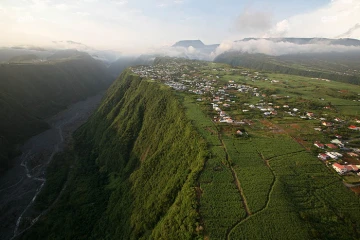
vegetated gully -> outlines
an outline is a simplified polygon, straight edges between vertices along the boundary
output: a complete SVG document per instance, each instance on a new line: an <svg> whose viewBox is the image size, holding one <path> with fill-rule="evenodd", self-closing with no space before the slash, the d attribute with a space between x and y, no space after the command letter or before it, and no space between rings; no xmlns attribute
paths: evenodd
<svg viewBox="0 0 360 240"><path fill-rule="evenodd" d="M33 137L26 142L21 148L23 154L15 159L15 166L0 177L0 239L11 239L15 237L23 231L20 226L26 217L36 198L42 189L46 181L46 171L47 167L57 152L62 151L71 138L71 134L88 119L99 104L105 92L102 92L97 95L76 103L70 106L65 110L46 120L52 128ZM35 223L38 218L31 220L30 228Z"/></svg>

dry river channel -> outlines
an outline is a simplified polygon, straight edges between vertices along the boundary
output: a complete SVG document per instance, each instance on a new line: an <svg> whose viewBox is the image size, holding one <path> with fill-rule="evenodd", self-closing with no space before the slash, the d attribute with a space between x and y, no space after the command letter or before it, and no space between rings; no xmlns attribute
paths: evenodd
<svg viewBox="0 0 360 240"><path fill-rule="evenodd" d="M95 96L90 97L83 101L78 102L70 106L65 110L46 120L51 128L33 137L24 143L21 147L22 155L15 159L16 165L7 171L4 175L0 177L0 239L4 240L13 239L24 231L31 227L37 220L38 218L31 219L31 224L24 229L21 227L24 220L28 221L27 216L33 204L46 182L46 169L56 153L63 150L65 146L69 143L72 133L87 120L98 106L104 93L103 92Z"/></svg>

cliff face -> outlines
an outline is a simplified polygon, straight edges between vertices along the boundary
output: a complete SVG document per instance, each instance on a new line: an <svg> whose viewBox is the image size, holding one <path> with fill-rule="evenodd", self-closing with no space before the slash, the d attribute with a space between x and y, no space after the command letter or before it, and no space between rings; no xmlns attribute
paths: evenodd
<svg viewBox="0 0 360 240"><path fill-rule="evenodd" d="M14 145L22 142L31 136L39 133L48 127L43 119L55 114L69 105L85 98L107 88L110 84L112 79L109 75L105 66L99 62L89 57L84 57L52 62L17 64L4 64L0 65L0 108L3 112L0 116L0 141L1 145L0 150L0 171L11 166L11 159L16 155Z"/></svg>
<svg viewBox="0 0 360 240"><path fill-rule="evenodd" d="M206 153L206 144L194 129L185 114L179 100L170 89L139 77L126 70L109 89L100 107L90 120L75 133L75 141L73 154L75 162L68 186L60 201L45 219L41 219L25 237L41 236L46 238L53 234L74 239L82 238L87 239L191 239L197 235L196 228L199 218L197 210L198 206L195 190L197 177L203 166ZM64 211L64 209L73 209L73 211Z"/></svg>

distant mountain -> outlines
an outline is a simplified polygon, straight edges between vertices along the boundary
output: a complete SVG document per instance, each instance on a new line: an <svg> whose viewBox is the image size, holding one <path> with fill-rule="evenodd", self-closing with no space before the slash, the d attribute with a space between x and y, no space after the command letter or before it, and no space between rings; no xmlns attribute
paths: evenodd
<svg viewBox="0 0 360 240"><path fill-rule="evenodd" d="M1 62L5 62L12 61L14 57L15 58L20 56L31 55L35 55L39 58L42 59L46 59L46 58L54 53L54 51L47 51L41 50L29 49L20 47L16 47L14 48L0 48L0 64Z"/></svg>
<svg viewBox="0 0 360 240"><path fill-rule="evenodd" d="M47 58L47 60L56 60L65 59L81 57L91 57L88 53L79 51L75 49L68 49L66 50L60 50L56 52L52 55Z"/></svg>
<svg viewBox="0 0 360 240"><path fill-rule="evenodd" d="M175 47L183 47L187 48L191 46L195 48L204 48L205 46L205 44L200 40L183 40L179 41L172 46Z"/></svg>
<svg viewBox="0 0 360 240"><path fill-rule="evenodd" d="M216 49L220 44L205 45L201 40L181 40L174 44L172 47L183 47L185 48L192 47L196 49L200 49L209 51L210 50L212 51Z"/></svg>
<svg viewBox="0 0 360 240"><path fill-rule="evenodd" d="M285 42L297 44L301 45L308 44L326 44L333 45L354 46L360 46L360 40L348 38L333 39L325 38L244 38L244 39L236 41L236 42L240 42L245 41L243 42L254 40L266 40L274 42Z"/></svg>
<svg viewBox="0 0 360 240"><path fill-rule="evenodd" d="M174 44L172 47L178 51L177 57L181 57L190 59L207 60L211 60L212 58L211 56L212 54L220 44L205 45L202 41L198 40L183 40ZM192 47L193 49L189 48Z"/></svg>
<svg viewBox="0 0 360 240"><path fill-rule="evenodd" d="M39 57L37 55L33 54L25 54L27 55L22 55L14 57L9 60L10 63L16 63L29 62L38 61L39 59Z"/></svg>

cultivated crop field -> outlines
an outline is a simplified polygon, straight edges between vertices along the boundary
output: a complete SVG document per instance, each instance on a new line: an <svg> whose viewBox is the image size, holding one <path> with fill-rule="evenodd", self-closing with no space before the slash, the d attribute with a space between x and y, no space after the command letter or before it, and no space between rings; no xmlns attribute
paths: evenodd
<svg viewBox="0 0 360 240"><path fill-rule="evenodd" d="M206 239L266 239L270 235L274 239L344 239L344 231L347 239L357 239L360 235L360 204L359 197L346 188L341 181L344 177L338 176L333 169L317 159L313 145L314 141L329 142L335 133L349 133L344 123L338 123L336 130L323 127L318 119L302 119L298 117L310 111L321 117L328 119L339 118L351 121L360 109L360 105L357 101L360 87L331 81L276 74L266 74L266 78L277 79L277 83L245 77L240 74L244 69L236 71L223 71L206 69L200 75L218 76L215 86L220 89L230 81L260 89L273 95L264 95L260 98L246 93L239 93L233 90L228 91L231 101L231 107L226 108L226 113L238 121L245 121L245 125L218 123L214 117L217 113L210 107L211 97L203 98L199 103L198 96L186 93L180 94L188 116L208 144L209 156L199 177L200 199L200 213ZM279 111L277 115L266 117L258 110L249 108L249 104L264 106L269 102L281 110L283 105L289 105L291 109ZM286 112L298 107L298 113L291 115ZM240 129L244 134L240 136L235 133ZM348 176L349 182L357 178ZM211 68L220 68L212 63Z"/></svg>

